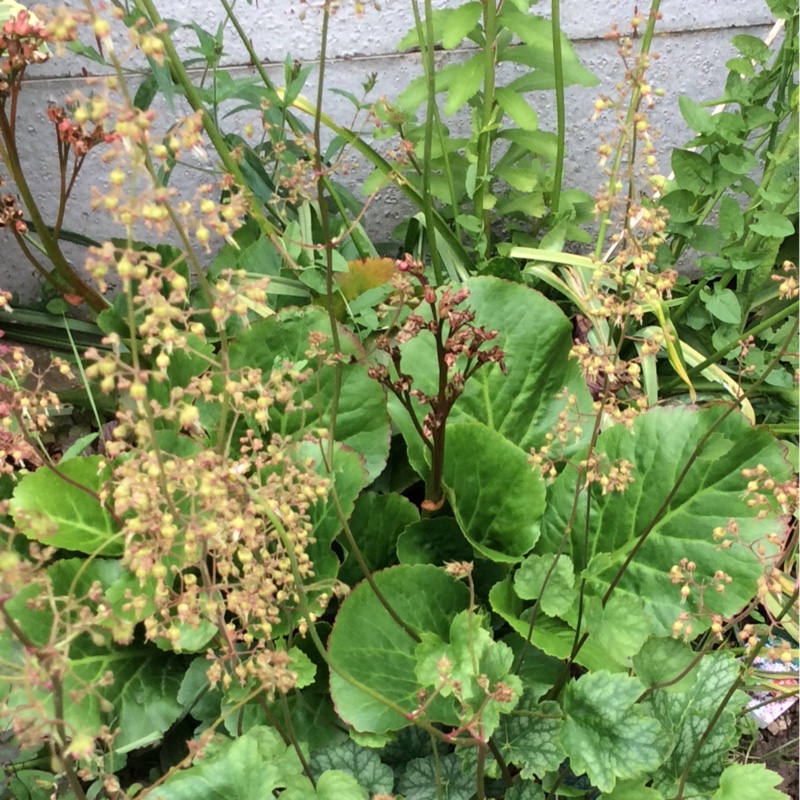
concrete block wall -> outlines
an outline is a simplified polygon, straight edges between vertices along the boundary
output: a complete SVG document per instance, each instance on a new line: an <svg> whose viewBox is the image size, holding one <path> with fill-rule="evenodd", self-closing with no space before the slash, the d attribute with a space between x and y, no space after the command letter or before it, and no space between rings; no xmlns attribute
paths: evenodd
<svg viewBox="0 0 800 800"><path fill-rule="evenodd" d="M662 4L662 17L653 48L661 56L652 66L652 84L667 90L653 114L654 125L661 129L662 171L669 172L669 149L683 144L691 136L678 111L677 98L684 93L698 101L715 99L722 91L726 74L725 62L735 53L728 40L739 32L765 37L773 22L765 0L675 0ZM593 100L600 92L611 92L622 71L614 43L602 38L615 20L623 28L634 12L634 4L625 0L561 0L562 28L573 43L581 62L599 77L600 85L590 89L570 88L567 96L568 133L565 184L594 192L602 177L595 160L600 128L590 121ZM374 71L378 77L372 96L394 98L421 69L419 53L397 54L395 45L413 25L411 0L382 0L382 10L374 10L368 1L364 15L355 14L352 0L343 0L330 25L326 87L346 89L360 96L363 80ZM72 91L83 88L82 69L97 75L98 65L68 53L30 70L20 109L24 164L30 183L46 214L56 208L57 167L53 131L45 116L48 102L60 102ZM314 62L319 53L321 15L314 7L321 3L302 3L298 0L240 0L235 9L258 54L277 83L282 83L282 63L287 55L304 62ZM92 184L103 187L106 169L92 153L75 188L64 226L98 239L120 233L103 213L89 210ZM155 0L163 16L183 23L173 39L187 58L195 57L189 49L197 44L191 21L213 33L225 14L218 0ZM7 232L0 231L0 287L16 292L24 303L34 300L41 293L41 282ZM371 234L384 240L409 209L388 189L370 208L364 223ZM235 75L253 74L248 57L232 30L228 30L223 66ZM543 130L555 130L553 94L543 93L531 97ZM349 121L352 111L338 96L327 93L325 110L341 121ZM192 179L188 173L176 178L176 186L190 192ZM461 0L434 0L434 8L456 7ZM542 0L531 12L548 16L550 4ZM313 97L317 70L313 71L304 93ZM166 128L171 114L161 105L156 106ZM459 52L436 54L440 61L463 57ZM84 256L79 247L68 251L78 265ZM356 171L351 178L354 190L365 173ZM46 0L45 6L60 6L64 0ZM647 2L642 0L639 12L647 13ZM129 64L141 68L142 61Z"/></svg>

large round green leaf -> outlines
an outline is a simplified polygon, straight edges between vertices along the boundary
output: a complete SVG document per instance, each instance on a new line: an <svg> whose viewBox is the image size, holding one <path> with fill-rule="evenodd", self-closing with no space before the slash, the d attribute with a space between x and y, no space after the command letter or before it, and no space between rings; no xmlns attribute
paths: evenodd
<svg viewBox="0 0 800 800"><path fill-rule="evenodd" d="M466 540L456 520L449 516L424 518L406 528L397 541L397 557L402 564L432 564L441 566L451 561L472 561L474 557L473 547Z"/></svg>
<svg viewBox="0 0 800 800"><path fill-rule="evenodd" d="M482 424L465 422L448 425L447 432L443 481L457 520L466 538L483 555L495 561L517 562L535 545L539 535L539 521L544 511L545 489L540 473L532 469L525 453L494 430Z"/></svg>
<svg viewBox="0 0 800 800"><path fill-rule="evenodd" d="M11 513L19 530L28 537L48 545L86 553L99 553L106 557L122 554L123 544L117 533L117 527L111 515L98 500L96 495L107 475L97 473L103 459L98 456L84 458L76 458L59 465L58 472L43 467L23 478L16 487L11 502Z"/></svg>
<svg viewBox="0 0 800 800"><path fill-rule="evenodd" d="M591 399L576 362L568 357L573 344L571 323L556 304L526 286L492 277L475 277L466 282L471 294L467 302L476 314L475 323L500 332L496 342L504 351L508 375L504 375L496 364L482 367L466 385L466 390L454 408L454 420L473 419L488 425L526 451L544 444L545 435L552 431L566 402L555 398L565 387L578 398L581 409L590 411Z"/></svg>
<svg viewBox="0 0 800 800"><path fill-rule="evenodd" d="M785 522L775 504L748 506L747 481L741 470L762 464L777 482L788 480L792 475L781 446L767 431L755 429L738 413L731 414L716 427L701 447L701 440L719 420L726 409L717 407L701 410L677 407L652 410L636 419L632 431L618 425L599 436L596 449L612 464L624 458L633 464L633 481L624 492L603 493L598 483L592 484L588 515L585 489L578 500L568 549L576 564L587 563L587 594L602 597L642 534L653 526L614 590L645 601L645 609L653 618L657 636L669 632L679 613L699 611L699 594L696 587L682 603L679 586L671 582L669 571L684 558L695 563L694 583L708 584L719 569L733 578L722 593L709 589L702 594L705 620L711 612L731 616L755 595L757 579L778 547L766 541L768 536L785 530ZM536 551L555 553L572 513L576 478L575 470L569 468L553 484ZM716 527L724 528L735 519L739 533L728 537L732 544L727 550L711 535ZM764 545L763 557L757 554L759 545ZM583 553L584 541L588 541L588 553Z"/></svg>
<svg viewBox="0 0 800 800"><path fill-rule="evenodd" d="M331 693L337 713L358 731L382 732L401 729L410 723L405 714L417 709L419 685L415 675L417 643L390 615L364 580L343 603L333 628L328 647L332 662ZM452 619L469 604L469 593L466 586L458 582L441 569L430 565L400 565L375 574L374 579L379 590L405 624L418 634L425 632L434 633L444 640L448 639ZM457 720L451 700L439 698L429 705L427 719L455 724ZM405 710L401 714L381 701L382 696ZM365 691L349 682L337 670L367 687Z"/></svg>
<svg viewBox="0 0 800 800"><path fill-rule="evenodd" d="M455 404L449 421L478 421L495 430L525 451L545 444L545 435L553 429L566 405L566 399L557 397L565 388L578 398L578 408L585 413L591 412L591 400L577 364L568 357L573 343L571 323L556 305L528 287L491 276L471 278L464 284L471 292L464 305L474 311L476 324L499 333L495 342L504 350L507 374L503 373L497 364L484 364L466 384L464 393ZM435 395L438 385L438 364L433 337L426 332L401 345L403 371L413 376L414 387ZM423 446L404 408L390 395L389 408L393 420L407 442L409 458L414 468L425 478L428 471L423 455ZM571 442L564 451L567 455L579 446ZM417 410L420 418L427 412L421 405Z"/></svg>
<svg viewBox="0 0 800 800"><path fill-rule="evenodd" d="M339 334L343 358L342 381L334 434L337 441L343 442L364 457L371 481L382 471L388 457L390 433L384 390L368 376L362 349L353 336L341 327ZM305 309L285 309L277 316L256 323L237 337L230 347L231 369L258 368L268 374L285 359L295 363L307 361L306 353L309 349L309 334L314 333L326 334L331 345L331 327L327 316L320 308L310 307ZM312 405L311 410L298 411L279 417L279 429L287 434L331 425L330 415L335 386L335 367L322 366L309 381L299 386L302 397Z"/></svg>

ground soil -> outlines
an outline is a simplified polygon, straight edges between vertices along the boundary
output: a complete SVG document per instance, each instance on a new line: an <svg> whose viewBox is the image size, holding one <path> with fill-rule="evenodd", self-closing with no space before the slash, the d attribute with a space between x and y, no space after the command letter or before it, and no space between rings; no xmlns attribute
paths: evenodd
<svg viewBox="0 0 800 800"><path fill-rule="evenodd" d="M763 762L771 770L781 775L783 782L775 788L783 792L792 800L800 800L798 764L798 704L794 704L781 719L781 723L786 723L785 728L775 733L765 729L759 732L757 739L749 753L748 762Z"/></svg>

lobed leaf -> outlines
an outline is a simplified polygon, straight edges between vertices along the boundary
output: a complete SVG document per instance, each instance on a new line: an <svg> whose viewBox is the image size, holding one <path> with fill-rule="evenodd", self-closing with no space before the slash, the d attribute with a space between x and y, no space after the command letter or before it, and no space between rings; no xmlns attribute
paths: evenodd
<svg viewBox="0 0 800 800"><path fill-rule="evenodd" d="M267 727L256 727L234 740L222 743L203 759L195 763L188 769L174 773L163 785L150 792L154 800L261 800L276 790L288 786L301 775L301 766L298 758L292 747L284 744L275 730ZM364 798L362 794L356 796L358 800ZM344 794L340 800L346 800Z"/></svg>
<svg viewBox="0 0 800 800"><path fill-rule="evenodd" d="M712 718L739 674L740 667L732 653L724 651L716 651L705 654L696 670L695 682L686 692L670 692L658 689L647 702L651 714L660 720L672 744L670 753L656 775L654 784L668 796L670 788L680 779ZM749 696L738 690L731 698L695 757L688 775L688 782L698 791L709 791L715 788L724 767L726 753L738 741L737 715L747 702Z"/></svg>
<svg viewBox="0 0 800 800"><path fill-rule="evenodd" d="M526 696L518 709L502 717L494 740L506 761L520 768L521 778L543 777L546 772L558 770L566 755L559 737L564 723L564 717L558 704L551 701L540 703L531 702L530 697Z"/></svg>
<svg viewBox="0 0 800 800"><path fill-rule="evenodd" d="M591 783L604 792L610 792L618 779L634 779L658 767L662 760L666 748L660 723L635 704L643 689L641 682L622 674L612 674L604 671L587 674L567 685L564 700L565 719L561 740L569 758L571 767L576 774L586 773Z"/></svg>
<svg viewBox="0 0 800 800"><path fill-rule="evenodd" d="M370 794L392 794L394 776L392 768L382 763L378 754L375 750L360 746L350 739L340 745L315 751L309 756L309 765L317 780L327 771L336 770L353 776L361 787L368 790Z"/></svg>

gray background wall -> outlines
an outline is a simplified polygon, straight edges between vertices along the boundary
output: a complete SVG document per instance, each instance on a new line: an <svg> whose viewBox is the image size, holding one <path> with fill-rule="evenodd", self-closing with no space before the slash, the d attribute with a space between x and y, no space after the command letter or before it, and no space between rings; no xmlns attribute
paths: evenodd
<svg viewBox="0 0 800 800"><path fill-rule="evenodd" d="M698 101L715 99L722 91L726 73L725 62L734 54L728 40L739 32L764 37L774 21L764 0L672 0L662 3L663 20L659 24L653 49L660 54L651 71L652 85L666 89L651 119L662 132L660 147L662 172L669 173L669 148L683 144L691 136L678 111L677 98L684 93ZM600 85L590 89L570 88L567 97L568 133L565 184L594 192L602 177L595 161L599 130L590 120L594 98L601 92L611 92L622 71L614 43L602 38L616 20L624 30L635 6L627 0L561 0L562 29L573 42L581 62L599 77ZM383 0L380 12L369 5L362 16L355 15L352 0L344 0L331 22L326 86L347 89L357 94L368 73L379 73L372 97L387 96L392 100L421 70L418 54L396 54L395 45L413 25L411 0ZM81 76L84 66L96 75L97 65L68 54L31 69L20 109L20 126L25 170L45 212L55 209L57 176L53 130L46 118L47 105L84 86ZM321 14L296 0L254 0L252 6L240 0L236 10L258 53L277 82L282 82L282 63L286 55L312 63L319 53ZM103 186L105 168L96 154L91 154L70 203L65 226L99 239L120 233L105 215L88 209L92 184ZM7 233L0 230L0 287L18 293L22 302L34 300L40 293L41 282ZM213 33L224 12L216 0L156 0L163 15L187 23L192 20ZM389 189L371 207L364 223L372 234L386 236L407 210ZM246 53L231 30L224 65L238 75L251 73ZM542 130L555 130L553 97L545 93L533 99ZM325 110L345 122L351 113L341 99L329 93ZM185 27L174 36L179 48L192 57L187 48L196 45L195 33ZM550 4L542 0L531 12L548 16ZM460 0L434 0L435 8L456 7ZM304 93L315 93L315 70ZM76 264L83 258L80 249L69 251ZM190 181L186 175L176 184L188 189ZM59 6L63 0L47 0L47 6ZM171 121L164 107L160 108L167 125ZM640 2L640 12L646 15L648 3ZM439 59L459 56L439 53Z"/></svg>

